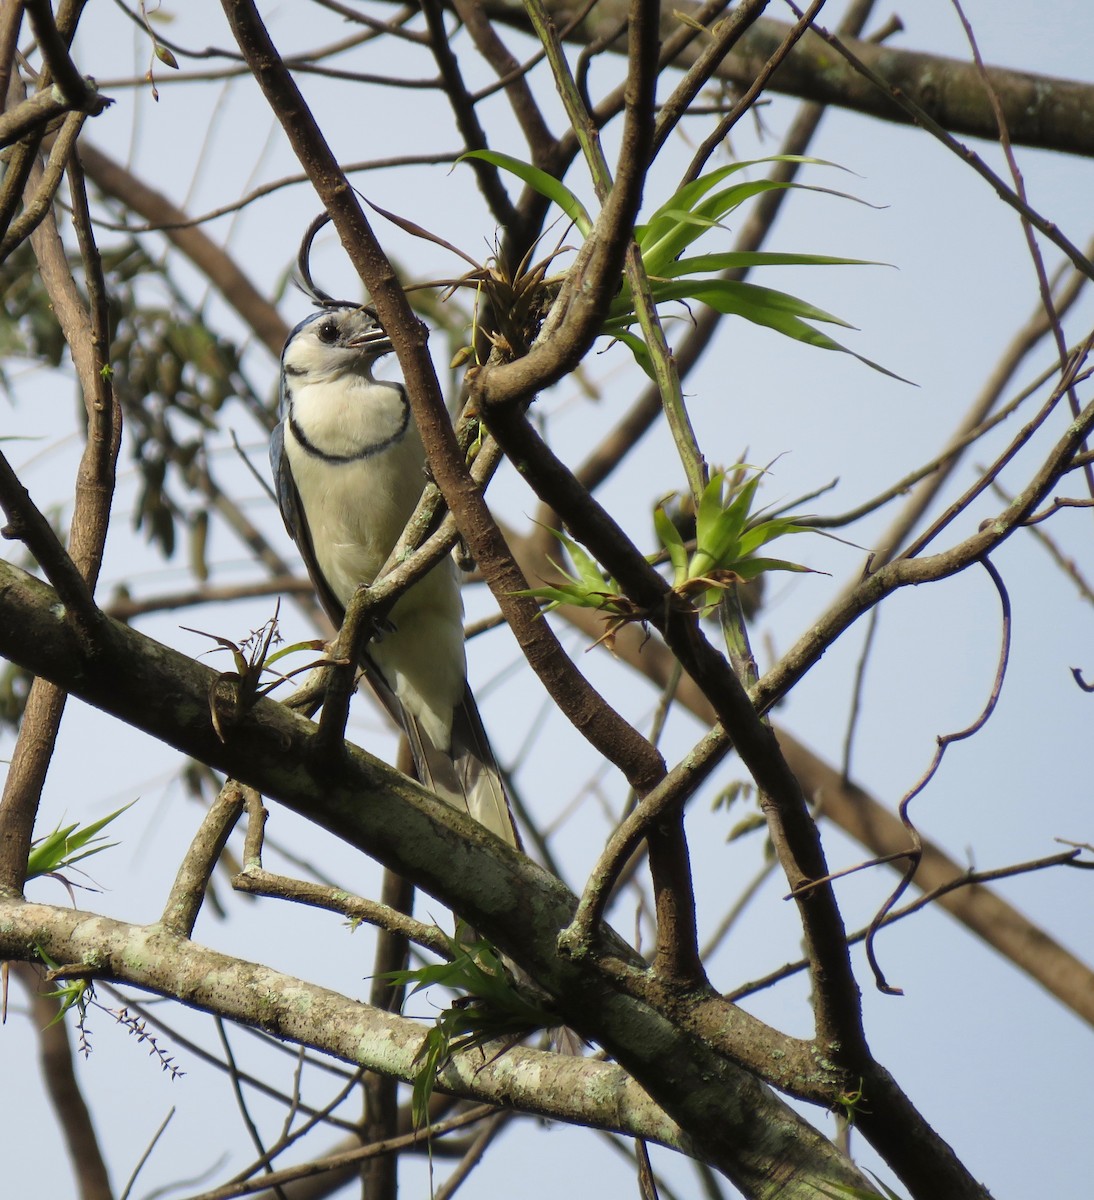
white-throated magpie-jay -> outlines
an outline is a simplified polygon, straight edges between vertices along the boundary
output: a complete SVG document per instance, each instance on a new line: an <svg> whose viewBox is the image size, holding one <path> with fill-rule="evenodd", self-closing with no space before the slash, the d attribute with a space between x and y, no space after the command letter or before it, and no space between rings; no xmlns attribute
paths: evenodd
<svg viewBox="0 0 1094 1200"><path fill-rule="evenodd" d="M373 378L374 363L393 348L370 308L330 303L301 322L289 336L282 353L280 421L272 436L270 454L279 505L287 528L300 551L322 605L337 627L357 585L373 583L413 512L425 484L425 453L402 385ZM421 782L445 801L465 811L510 844L519 844L500 774L466 680L461 597L455 564L447 557L398 599L389 616L391 629L367 647L362 665L377 695L406 732Z"/></svg>

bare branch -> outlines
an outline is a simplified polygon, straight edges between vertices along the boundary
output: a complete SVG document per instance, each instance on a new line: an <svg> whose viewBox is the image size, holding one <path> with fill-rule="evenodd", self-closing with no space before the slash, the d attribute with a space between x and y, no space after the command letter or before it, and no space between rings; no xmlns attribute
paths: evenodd
<svg viewBox="0 0 1094 1200"><path fill-rule="evenodd" d="M983 62L973 30L958 0L951 0L965 30L977 69L983 82L998 124L999 138L1018 199L1028 207L1028 198L1023 177L1013 150L1003 106ZM1042 306L1056 345L1060 370L1066 371L1069 354L1063 330L1053 302L1052 291L1043 255L1035 237L1031 219L1023 213L1022 228L1037 277ZM1073 416L1078 417L1080 406L1073 383L1068 388L1068 398ZM1089 493L1094 497L1094 466L1083 467Z"/></svg>
<svg viewBox="0 0 1094 1200"><path fill-rule="evenodd" d="M990 169L980 156L959 142L937 121L906 93L873 71L864 59L837 37L830 34L818 25L813 25L814 30L872 84L891 98L903 110L913 122L921 126L966 163L991 185L1000 199L1013 208L1045 237L1059 247L1080 272L1094 279L1094 264L1049 221L1029 206L1020 195L1006 185L998 174ZM795 4L788 0L788 4L795 13L801 15Z"/></svg>
<svg viewBox="0 0 1094 1200"><path fill-rule="evenodd" d="M250 894L282 899L338 913L353 922L366 922L405 938L429 949L444 959L450 954L450 942L437 927L417 921L389 905L347 894L343 889L291 878L249 866L232 880L233 888Z"/></svg>
<svg viewBox="0 0 1094 1200"><path fill-rule="evenodd" d="M915 118L892 102L891 91L897 91L940 126L955 134L997 140L998 126L974 65L961 60L874 44L871 40L843 39L855 58L886 83L881 91L850 66L834 59L821 37L812 32L802 39L772 81L771 90L826 105L845 108L887 121L913 123ZM1084 117L1094 105L1094 87L1089 84L989 66L993 89L1000 96L1013 143L1086 156L1094 156L1094 132ZM746 88L789 33L790 25L762 17L719 67L717 78ZM628 0L601 0L588 21L569 36L581 43L597 36L602 28L618 30ZM679 30L678 11L685 20L702 21L703 7L692 0L680 0L663 8L662 34L666 41ZM500 0L484 0L483 9L495 20L526 28L522 13ZM700 52L690 46L676 55L675 64L686 68ZM570 10L559 0L551 0L548 9L559 14ZM945 89L936 85L940 76L948 80Z"/></svg>
<svg viewBox="0 0 1094 1200"><path fill-rule="evenodd" d="M871 931L886 927L935 903L944 902L945 898L962 894L968 889L974 893L982 890L984 884L1060 866L1069 866L1079 869L1094 870L1094 863L1078 860L1086 846L1005 867L979 871L967 868L944 883L923 892L917 899L898 908L891 908L880 921L869 925L849 935L850 944L863 942ZM808 969L808 960L800 959L749 983L739 986L726 995L726 999L735 1002ZM903 858L904 854L898 851L850 869L855 871ZM850 872L839 872L834 878ZM922 883L921 878L913 881Z"/></svg>
<svg viewBox="0 0 1094 1200"><path fill-rule="evenodd" d="M494 1107L487 1105L481 1105L440 1122L430 1124L428 1128L367 1144L359 1148L318 1158L303 1165L272 1171L257 1180L231 1184L203 1192L188 1200L233 1200L238 1197L249 1196L306 1178L333 1172L340 1172L378 1157L387 1157L402 1149L408 1149L427 1142L434 1136L443 1138L448 1134L479 1122L495 1113Z"/></svg>
<svg viewBox="0 0 1094 1200"><path fill-rule="evenodd" d="M163 925L173 933L183 937L191 936L213 870L244 808L244 790L236 781L229 780L211 805L179 869L164 909Z"/></svg>
<svg viewBox="0 0 1094 1200"><path fill-rule="evenodd" d="M75 573L65 569L65 555L46 549L46 562L61 571L66 597L74 600L73 619L84 640L97 634L99 617L91 598L97 582L108 525L121 432L121 415L110 383L101 271L77 171L72 174L74 217L80 239L91 307L89 312L76 287L54 219L50 213L30 235L43 283L70 350L82 393L87 422L87 438L77 474L68 556L84 584L75 583ZM64 694L37 679L30 694L0 804L0 890L20 891L24 880L34 819L64 707ZM55 537L46 538L38 522L33 527L43 545L52 546Z"/></svg>
<svg viewBox="0 0 1094 1200"><path fill-rule="evenodd" d="M776 71L805 33L824 4L825 0L814 0L809 8L798 20L776 51L772 54L756 77L733 106L732 110L723 117L698 148L681 180L681 184L693 181L698 177L710 157L725 140L735 125L752 107L756 100L765 89Z"/></svg>
<svg viewBox="0 0 1094 1200"><path fill-rule="evenodd" d="M479 150L487 147L486 135L476 113L473 99L464 85L458 61L449 44L448 35L444 25L444 12L439 0L423 0L422 6L430 36L429 43L438 65L445 91L467 150ZM514 223L516 216L512 203L501 181L500 173L496 167L480 159L473 159L471 164L483 194L497 223L504 227Z"/></svg>

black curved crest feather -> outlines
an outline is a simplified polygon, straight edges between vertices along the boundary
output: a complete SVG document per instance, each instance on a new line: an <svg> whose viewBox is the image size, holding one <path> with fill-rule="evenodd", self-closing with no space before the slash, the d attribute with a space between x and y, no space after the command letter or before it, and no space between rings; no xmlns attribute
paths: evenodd
<svg viewBox="0 0 1094 1200"><path fill-rule="evenodd" d="M370 306L349 301L336 299L315 284L311 273L310 258L313 244L318 232L332 220L328 212L322 211L309 225L302 240L297 259L298 285L317 308L323 309L344 308L357 309L362 308L372 313Z"/></svg>

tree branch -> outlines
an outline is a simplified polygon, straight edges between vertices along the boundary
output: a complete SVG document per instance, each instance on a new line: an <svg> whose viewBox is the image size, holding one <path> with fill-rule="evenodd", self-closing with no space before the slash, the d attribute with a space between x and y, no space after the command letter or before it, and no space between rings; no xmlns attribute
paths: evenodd
<svg viewBox="0 0 1094 1200"><path fill-rule="evenodd" d="M966 927L973 936L980 937L1088 1024L1094 1026L1094 971L991 889L979 884L942 894L936 902ZM886 806L805 745L785 728L775 727L781 750L806 795L819 807L819 817L831 822L879 857L895 854L908 846L903 824ZM613 649L615 656L662 688L670 678L677 660L663 642L648 637L637 627L625 627L617 633ZM936 891L964 877L966 869L929 840L924 839L921 862L913 883L919 890ZM676 687L675 700L708 725L716 720L714 708L695 683L685 676ZM595 641L602 633L603 619L591 609L563 608L558 614ZM538 557L523 557L528 545L538 544L534 534L525 541L511 539L529 574L541 573Z"/></svg>
<svg viewBox="0 0 1094 1200"><path fill-rule="evenodd" d="M538 604L519 593L528 586L515 565L459 449L427 350L425 328L413 315L392 268L374 236L354 194L249 0L223 0L225 10L255 75L325 205L393 343L404 374L412 410L434 478L531 665L557 703L595 747L623 769L632 785L644 789L665 772L661 756L599 697L561 649L546 623L539 620ZM623 192L637 206L637 197Z"/></svg>
<svg viewBox="0 0 1094 1200"><path fill-rule="evenodd" d="M416 1057L426 1028L421 1023L389 1013L277 971L208 949L156 926L133 925L95 914L18 901L0 901L0 956L19 959L34 954L36 942L53 960L71 966L95 962L95 976L129 984L325 1052L353 1066L361 1065L410 1082L418 1072ZM474 1051L454 1056L439 1078L439 1087L456 1095L558 1119L643 1137L682 1150L688 1143L684 1134L617 1065L520 1048L486 1061ZM541 1088L543 1074L550 1074L552 1085Z"/></svg>
<svg viewBox="0 0 1094 1200"><path fill-rule="evenodd" d="M42 281L70 352L80 386L87 423L86 442L78 467L67 555L87 587L72 584L74 597L82 591L92 597L100 571L114 489L116 464L121 438L121 413L109 379L109 356L105 327L102 275L78 171L72 173L73 217L79 236L91 307L87 307L76 286L53 214L48 214L30 236ZM65 704L65 696L43 681L34 680L0 803L0 892L21 892L37 809ZM89 600L79 600L72 620L85 642L92 626L97 630L97 611ZM75 3L58 17L58 24L71 36L81 4ZM54 566L62 563L65 555L58 549L45 560ZM80 628L81 618L92 625Z"/></svg>
<svg viewBox="0 0 1094 1200"><path fill-rule="evenodd" d="M629 978L641 992L647 969L622 942L606 931L596 951L577 960L557 954L556 936L572 917L576 901L562 884L463 815L347 742L344 755L320 760L311 752L316 726L269 700L261 700L219 739L209 718L207 696L215 675L203 666L111 621L107 647L92 657L84 653L56 609L55 592L7 563L0 565L0 654L63 683L79 696L290 806L457 909L554 996L566 1023L603 1045L693 1137L693 1150L758 1197L774 1195L772 1180L812 1187L821 1178L865 1184L827 1142L724 1055L678 1027L669 1016L682 1002L674 995L667 1011L622 989ZM61 922L66 940L58 945L43 925L48 910L13 903L0 907L0 948L11 957L30 957L36 940L56 961L103 963L105 974L175 995L163 974L188 961L189 943L162 930L154 934L67 912L47 920L53 930ZM230 1018L254 1021L255 966L224 959L226 975L203 962L178 993L190 1003L207 1003ZM313 1044L325 998L305 1014L294 1000L273 1017L278 1034ZM367 1040L357 1022L351 1040L356 1062Z"/></svg>
<svg viewBox="0 0 1094 1200"><path fill-rule="evenodd" d="M863 63L951 133L997 141L998 126L975 65L967 61L879 45L868 40L845 39L846 44ZM1094 124L1087 119L1094 106L1094 85L990 66L987 72L1001 103L1013 143L1084 156L1094 156ZM846 64L835 60L820 36L810 33L796 46L771 81L768 90L902 124L911 124L913 118ZM747 88L790 33L789 24L761 17L719 67L714 77ZM588 20L568 35L571 41L587 42L597 37L602 29L618 28L627 8L627 0L601 0ZM662 37L668 37L680 27L676 12L693 19L701 7L692 0L673 1L662 8ZM492 19L526 29L527 24L519 9L498 0L483 0L483 8ZM673 63L684 69L696 60L702 49L692 44ZM559 15L568 10L562 0L548 0L547 10ZM618 43L608 48L620 52Z"/></svg>

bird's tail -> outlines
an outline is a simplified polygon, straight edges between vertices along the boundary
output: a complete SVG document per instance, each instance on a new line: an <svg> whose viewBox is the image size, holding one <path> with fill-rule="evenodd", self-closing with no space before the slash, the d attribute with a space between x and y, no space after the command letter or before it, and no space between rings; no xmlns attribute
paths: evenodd
<svg viewBox="0 0 1094 1200"><path fill-rule="evenodd" d="M508 844L520 848L520 840L509 803L503 779L469 688L465 685L463 698L453 715L450 745L445 748L435 746L412 715L403 710L403 723L420 780L443 800L468 814Z"/></svg>
<svg viewBox="0 0 1094 1200"><path fill-rule="evenodd" d="M453 716L450 745L446 750L436 747L412 714L400 706L400 714L420 782L447 803L468 814L510 845L520 849L521 843L502 776L485 731L470 688L465 684L463 699ZM552 1046L563 1054L580 1055L585 1044L582 1038L568 1027L560 1026L548 1031ZM527 972L505 954L501 960L516 983L530 989L539 997L547 996ZM466 925L463 933L470 942L476 940L478 934Z"/></svg>

